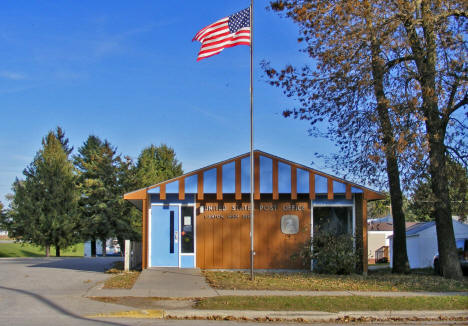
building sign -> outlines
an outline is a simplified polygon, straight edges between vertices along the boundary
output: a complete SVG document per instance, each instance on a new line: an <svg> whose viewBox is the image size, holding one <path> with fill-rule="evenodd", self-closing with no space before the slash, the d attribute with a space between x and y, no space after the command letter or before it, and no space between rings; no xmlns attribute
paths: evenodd
<svg viewBox="0 0 468 326"><path fill-rule="evenodd" d="M250 204L235 204L213 205L208 204L200 207L200 214L203 214L205 219L221 219L225 218L230 219L239 218L250 219ZM287 212L294 211L305 211L305 206L303 205L287 203L283 203L281 204L261 204L255 208L257 209L255 210L276 212L281 211ZM297 230L295 233L286 233L289 234L296 234ZM295 216L293 215L284 215L287 216Z"/></svg>
<svg viewBox="0 0 468 326"><path fill-rule="evenodd" d="M299 231L299 219L297 215L283 215L281 219L281 229L282 233L290 235L297 234Z"/></svg>

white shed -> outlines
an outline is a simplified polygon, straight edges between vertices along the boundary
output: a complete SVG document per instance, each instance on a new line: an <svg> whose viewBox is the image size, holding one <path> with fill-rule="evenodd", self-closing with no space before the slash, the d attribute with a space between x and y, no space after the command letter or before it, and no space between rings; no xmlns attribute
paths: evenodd
<svg viewBox="0 0 468 326"><path fill-rule="evenodd" d="M435 222L431 220L431 222L418 223L406 229L407 251L410 267L411 268L423 268L432 267L434 257L438 252L437 238ZM455 236L457 243L464 239L468 239L468 225L457 221L458 220L453 220L453 224ZM393 253L392 249L393 245L393 236L390 239L390 263L392 266L392 261Z"/></svg>

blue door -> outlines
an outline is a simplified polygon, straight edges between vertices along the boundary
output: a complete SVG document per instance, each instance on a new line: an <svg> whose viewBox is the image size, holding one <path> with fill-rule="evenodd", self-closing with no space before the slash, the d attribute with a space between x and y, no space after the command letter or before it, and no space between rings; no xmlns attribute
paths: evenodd
<svg viewBox="0 0 468 326"><path fill-rule="evenodd" d="M179 235L179 206L165 205L163 206L152 206L151 211L151 266L156 267L160 266L169 267L179 267L179 245L178 241Z"/></svg>

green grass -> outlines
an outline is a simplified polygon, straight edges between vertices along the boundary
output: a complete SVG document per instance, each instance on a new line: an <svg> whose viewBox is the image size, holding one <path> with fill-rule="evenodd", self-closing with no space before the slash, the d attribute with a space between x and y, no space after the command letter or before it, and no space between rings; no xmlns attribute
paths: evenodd
<svg viewBox="0 0 468 326"><path fill-rule="evenodd" d="M200 299L196 304L196 309L209 310L246 310L269 311L326 311L330 312L351 311L406 310L463 310L468 308L468 297L464 296L418 297L379 297L357 296L316 296L312 297L308 296L220 296Z"/></svg>
<svg viewBox="0 0 468 326"><path fill-rule="evenodd" d="M468 278L465 277L463 281L450 280L434 275L430 270L422 270L406 275L394 274L387 270L371 271L367 277L360 275L323 275L312 273L256 273L254 281L251 281L248 273L242 272L203 271L211 287L222 289L255 290L281 290L314 291L419 291L442 292L446 291L463 292L468 291Z"/></svg>
<svg viewBox="0 0 468 326"><path fill-rule="evenodd" d="M40 247L29 244L13 243L0 243L0 257L45 257L45 249ZM63 250L61 250L61 256L66 257L83 257L84 251L84 245L81 243ZM50 251L50 256L55 256L55 247L51 246Z"/></svg>

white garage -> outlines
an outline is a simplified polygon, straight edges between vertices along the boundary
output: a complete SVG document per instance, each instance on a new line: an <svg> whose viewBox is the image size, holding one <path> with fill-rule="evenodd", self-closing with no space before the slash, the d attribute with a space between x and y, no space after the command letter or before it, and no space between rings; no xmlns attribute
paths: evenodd
<svg viewBox="0 0 468 326"><path fill-rule="evenodd" d="M408 228L406 232L407 247L407 251L410 267L411 268L423 268L432 267L434 257L438 252L437 237L435 221L418 223ZM456 242L458 247L460 242L462 244L464 239L468 239L468 225L460 222L454 219L453 224ZM392 265L392 258L393 236L390 239L390 261Z"/></svg>

